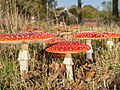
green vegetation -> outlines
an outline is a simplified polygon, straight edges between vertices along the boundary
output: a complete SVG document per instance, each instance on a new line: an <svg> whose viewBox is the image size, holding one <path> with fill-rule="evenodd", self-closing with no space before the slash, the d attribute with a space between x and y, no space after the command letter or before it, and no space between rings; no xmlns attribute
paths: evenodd
<svg viewBox="0 0 120 90"><path fill-rule="evenodd" d="M115 41L115 45L113 48L113 50L109 50L106 45L107 39L103 39L105 40L93 40L92 42L94 53L94 60L92 61L86 60L85 53L83 53L73 54L72 56L74 64L74 75L75 81L71 81L67 80L65 70L65 68L60 65L63 60L63 57L59 58L54 58L54 54L48 53L44 51L42 43L34 44L30 44L29 47L31 58L29 61L29 71L25 76L25 80L23 83L21 80L19 67L19 63L17 60L20 47L19 45L10 45L0 44L0 90L114 90L116 84L116 88L119 88L120 84L120 79L119 81L120 75L120 40L116 39L112 39ZM34 29L46 31L54 33L55 35L61 37L65 37L59 34L63 31L59 31L61 27L56 28L58 29L51 27L55 25L56 25L55 20L59 11L63 10L64 8L60 7L62 8L55 9L56 4L55 0L48 0L48 13L47 10L47 0L1 0L0 3L0 21L1 19L0 28L0 33L6 33L23 32L27 31L25 27L22 31L21 26L24 26L31 25L32 28L31 31L34 31ZM70 32L73 33L83 31L93 31L102 32L107 31L120 33L120 28L119 23L115 24L117 23L112 22L111 6L109 7L110 2L107 4L103 3L104 7L105 7L104 10L99 11L99 10L89 5L84 6L82 9L82 15L83 19L100 18L100 19L104 24L100 24L100 26L98 27L91 27L82 25L81 24L79 29L74 29ZM71 13L77 17L80 12L77 8L77 6L73 5L69 10ZM31 22L30 18L31 16L35 16L35 18L36 22ZM85 42L85 40L77 40L75 41ZM68 38L68 40L72 41L74 39ZM53 64L52 60L56 62ZM48 17L46 13L50 14L48 15ZM63 28L66 29L66 26Z"/></svg>
<svg viewBox="0 0 120 90"><path fill-rule="evenodd" d="M45 52L42 49L42 44L30 44L29 46L29 50L31 55L31 59L29 61L29 71L25 76L25 82L22 82L20 76L19 66L19 62L17 61L18 55L18 50L20 50L20 49L19 45L7 45L1 44L0 47L0 78L0 89L2 90L6 89L6 90L10 89L19 90L23 89L30 90L35 90L33 89L40 90L61 90L63 89L68 90L66 89L74 90L82 88L81 90L86 89L91 90L100 90L100 88L105 88L103 89L109 88L113 88L113 85L118 85L117 88L119 85L119 81L115 82L116 75L119 80L120 66L120 44L119 42L116 38L115 45L112 51L108 49L107 48L106 43L107 39L104 40L93 40L92 43L94 51L94 61L86 60L85 55L85 53L74 54L72 55L74 64L74 73L75 81L68 81L65 74L64 67L61 67L60 63L63 61L63 58L53 58L53 54ZM111 25L112 26L104 26L92 28L93 30L102 32L105 31L111 31L111 29L115 30L114 32L118 31L119 33L120 29L117 25L116 27ZM89 28L82 26L75 32L79 31L83 31L84 29L89 30L90 30L90 26ZM52 63L53 59L56 63ZM82 41L80 42L84 42L84 40ZM56 72L53 71L56 70Z"/></svg>

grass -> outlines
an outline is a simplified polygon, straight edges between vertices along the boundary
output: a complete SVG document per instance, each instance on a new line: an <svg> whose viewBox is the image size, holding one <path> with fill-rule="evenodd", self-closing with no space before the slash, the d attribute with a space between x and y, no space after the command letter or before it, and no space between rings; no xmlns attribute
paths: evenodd
<svg viewBox="0 0 120 90"><path fill-rule="evenodd" d="M105 44L107 40L93 40L94 58L94 62L85 59L85 53L72 54L72 56L74 64L74 73L75 81L71 81L67 80L65 71L59 70L55 73L49 66L52 62L52 60L58 61L59 63L63 61L63 58L56 58L58 59L53 58L52 54L48 53L43 50L42 49L42 44L30 44L29 46L29 50L31 55L31 59L29 61L29 70L28 74L25 75L25 79L26 78L24 82L21 81L19 67L19 62L17 61L18 55L19 49L20 51L20 46L18 45L5 45L1 44L0 47L0 90L114 90L112 89L116 87L118 88L120 84L119 80L118 81L117 78L119 79L120 68L120 47L119 45L115 47L112 51L107 49L107 47ZM95 30L100 31L102 32L107 30L108 31L114 30L116 32L120 31L120 27L106 26L107 27L102 26L101 29L99 26L96 30L96 27ZM95 28L90 28L84 27L85 31L94 29ZM83 27L79 27L81 28L77 30L83 30ZM116 40L116 45L120 41ZM113 89L116 90L118 89ZM116 30L117 27L117 31Z"/></svg>
<svg viewBox="0 0 120 90"><path fill-rule="evenodd" d="M93 40L92 43L94 51L94 61L86 60L85 57L85 53L72 54L72 56L74 64L73 69L74 67L74 75L75 81L70 81L66 78L66 74L64 68L58 65L63 61L63 58L54 58L52 54L46 52L42 49L42 45L41 43L37 44L30 44L29 46L29 50L31 57L29 61L29 72L24 76L26 81L22 82L21 80L19 66L20 68L19 63L17 59L20 48L20 45L8 45L0 44L0 90L120 90L119 85L120 87L120 78L119 80L120 74L120 45L118 45L118 41L117 39L115 45L116 45L112 51L108 50L106 45L105 45L107 40ZM41 21L37 23L33 24L26 22L29 18L29 14L28 16L26 9L27 11L28 6L19 12L18 13L18 8L16 5L16 1L18 0L9 0L5 1L3 0L0 4L1 21L0 25L1 31L0 33L6 33L23 32L19 29L20 27L19 26L29 25L30 24L36 27L42 27L46 31L51 32L56 34L61 32L57 32L56 29L50 29L47 24ZM110 24L112 25L102 25L99 27L92 27L80 26L80 28L76 30L71 30L72 34L78 31L95 31L102 32L106 31L119 32L120 34L120 27L114 24ZM56 73L54 71L56 68L53 64L52 69L51 66L53 60L57 62L54 64L59 67ZM81 42L85 42L85 40L78 40L67 38L71 41L73 40ZM21 15L25 9L26 12L24 12L25 16ZM22 0L20 0L21 3ZM22 31L24 32L25 30ZM59 36L61 35L56 35ZM65 36L60 36L63 37Z"/></svg>

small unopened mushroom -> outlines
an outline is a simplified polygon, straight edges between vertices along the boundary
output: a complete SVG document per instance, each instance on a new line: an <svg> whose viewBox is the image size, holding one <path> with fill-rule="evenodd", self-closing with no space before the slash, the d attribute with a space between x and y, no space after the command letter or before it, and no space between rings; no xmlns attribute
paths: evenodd
<svg viewBox="0 0 120 90"><path fill-rule="evenodd" d="M65 57L63 63L67 65L66 66L67 78L70 80L74 80L73 75L72 65L74 64L72 60L71 53L76 53L85 52L89 50L90 50L90 46L89 45L77 42L59 42L61 43L57 43L50 46L46 48L47 53L48 52L55 53L64 53L65 55Z"/></svg>
<svg viewBox="0 0 120 90"><path fill-rule="evenodd" d="M91 43L92 38L93 39L102 39L107 38L107 35L99 33L100 32L88 31L85 31L77 33L71 35L70 37L72 38L81 39L86 39L86 44L87 44L92 48L86 52L87 59L91 59L92 60L93 59L92 55L93 51Z"/></svg>
<svg viewBox="0 0 120 90"><path fill-rule="evenodd" d="M21 50L19 52L18 60L20 64L21 79L24 80L24 73L27 73L28 71L28 60L30 59L30 55L28 49L28 44L33 43L35 43L42 42L42 41L50 39L54 37L54 35L50 33L46 32L28 32L24 33L20 33L8 34L0 34L0 43L5 44L21 44Z"/></svg>

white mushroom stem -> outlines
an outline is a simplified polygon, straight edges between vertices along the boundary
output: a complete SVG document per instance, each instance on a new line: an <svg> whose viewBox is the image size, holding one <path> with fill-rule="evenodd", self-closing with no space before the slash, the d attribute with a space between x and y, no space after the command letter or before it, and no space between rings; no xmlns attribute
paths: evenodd
<svg viewBox="0 0 120 90"><path fill-rule="evenodd" d="M66 69L67 77L69 80L73 80L73 72L72 65L74 64L72 60L71 54L69 53L70 54L66 54L64 59L63 63L66 64Z"/></svg>
<svg viewBox="0 0 120 90"><path fill-rule="evenodd" d="M91 49L87 51L86 52L86 57L87 59L91 59L92 60L93 59L92 52L93 54L93 49L91 43L91 39L87 39L89 40L86 40L86 44L90 46Z"/></svg>
<svg viewBox="0 0 120 90"><path fill-rule="evenodd" d="M114 46L114 41L113 43L112 39L110 39L107 41L108 49L111 50L112 50L112 46Z"/></svg>
<svg viewBox="0 0 120 90"><path fill-rule="evenodd" d="M30 58L29 52L28 49L28 44L22 44L21 46L21 50L20 50L18 59L20 66L21 79L24 80L24 77L27 72L28 72L28 61Z"/></svg>

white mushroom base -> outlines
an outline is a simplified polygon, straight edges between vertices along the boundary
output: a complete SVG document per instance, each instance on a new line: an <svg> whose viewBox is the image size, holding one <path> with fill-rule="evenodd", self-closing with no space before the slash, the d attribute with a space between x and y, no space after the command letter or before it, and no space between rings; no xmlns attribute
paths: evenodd
<svg viewBox="0 0 120 90"><path fill-rule="evenodd" d="M20 67L20 69L21 79L24 80L25 73L29 72L28 71L28 61L22 60L19 61Z"/></svg>
<svg viewBox="0 0 120 90"><path fill-rule="evenodd" d="M72 58L70 53L68 54L66 54L64 59L63 63L66 64L66 68L67 78L70 80L74 80L73 75L73 71L72 67L73 63Z"/></svg>
<svg viewBox="0 0 120 90"><path fill-rule="evenodd" d="M109 51L110 50L112 50L113 45L114 47L114 42L112 40L108 40L107 43Z"/></svg>
<svg viewBox="0 0 120 90"><path fill-rule="evenodd" d="M92 52L93 54L93 49L91 44L91 40L86 40L86 44L90 46L91 49L87 51L86 52L86 57L87 59L91 59L92 60L93 59Z"/></svg>
<svg viewBox="0 0 120 90"><path fill-rule="evenodd" d="M73 76L73 72L72 65L67 65L66 63L66 67L67 77L69 80L74 80Z"/></svg>
<svg viewBox="0 0 120 90"><path fill-rule="evenodd" d="M20 66L20 71L22 82L24 80L24 76L28 71L28 60L30 59L30 55L28 49L28 44L24 44L22 45L21 46L22 50L20 50L19 54L18 59Z"/></svg>

